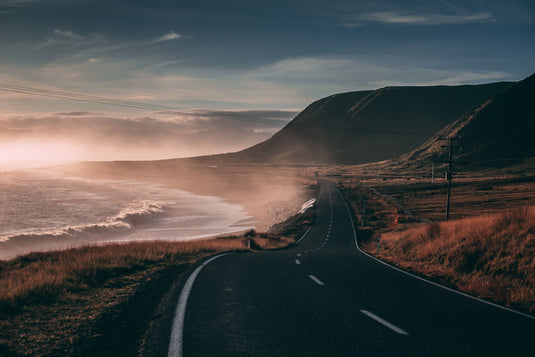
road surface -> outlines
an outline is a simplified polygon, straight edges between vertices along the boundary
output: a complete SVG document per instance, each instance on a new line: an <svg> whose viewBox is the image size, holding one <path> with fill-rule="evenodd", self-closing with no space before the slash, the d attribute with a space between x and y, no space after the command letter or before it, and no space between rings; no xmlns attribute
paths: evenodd
<svg viewBox="0 0 535 357"><path fill-rule="evenodd" d="M323 181L316 211L316 223L293 249L255 253L230 254L217 257L201 265L188 280L181 296L181 306L177 310L168 355L189 356L502 356L535 356L535 319L475 300L408 275L373 259L358 250L350 214L342 197L333 182Z"/></svg>

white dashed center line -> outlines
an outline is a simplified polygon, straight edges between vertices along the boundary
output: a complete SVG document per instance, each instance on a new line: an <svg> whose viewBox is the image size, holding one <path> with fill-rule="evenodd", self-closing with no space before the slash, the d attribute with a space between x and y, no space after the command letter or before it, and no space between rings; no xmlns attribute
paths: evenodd
<svg viewBox="0 0 535 357"><path fill-rule="evenodd" d="M323 282L313 275L309 275L310 280L311 279L319 285L322 286L326 285Z"/></svg>
<svg viewBox="0 0 535 357"><path fill-rule="evenodd" d="M380 317L366 310L361 310L362 313L373 319L383 325L394 331L399 334L404 335L409 335L409 333L383 319Z"/></svg>
<svg viewBox="0 0 535 357"><path fill-rule="evenodd" d="M301 263L299 259L296 259L295 262L295 264L300 265Z"/></svg>

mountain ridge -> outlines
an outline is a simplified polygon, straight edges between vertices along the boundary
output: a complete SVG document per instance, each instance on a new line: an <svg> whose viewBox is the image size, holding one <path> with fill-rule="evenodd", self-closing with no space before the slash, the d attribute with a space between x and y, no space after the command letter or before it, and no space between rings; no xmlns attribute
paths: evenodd
<svg viewBox="0 0 535 357"><path fill-rule="evenodd" d="M438 132L417 149L403 155L397 160L399 163L440 161L440 157L443 153L441 139L455 137L460 139L459 144L462 148L462 152L456 153L456 157L460 160L475 166L487 166L491 163L496 166L505 166L523 161L527 158L535 158L535 146L532 142L532 137L535 130L535 108L532 104L535 93L535 73L508 88L461 117Z"/></svg>
<svg viewBox="0 0 535 357"><path fill-rule="evenodd" d="M477 85L412 87L386 87L375 90L349 92L332 95L318 100L309 105L282 129L267 140L242 151L231 154L225 159L230 160L273 163L314 163L359 164L385 160L400 156L415 149L424 143L437 132L455 121L465 113L475 108L515 83L509 81Z"/></svg>

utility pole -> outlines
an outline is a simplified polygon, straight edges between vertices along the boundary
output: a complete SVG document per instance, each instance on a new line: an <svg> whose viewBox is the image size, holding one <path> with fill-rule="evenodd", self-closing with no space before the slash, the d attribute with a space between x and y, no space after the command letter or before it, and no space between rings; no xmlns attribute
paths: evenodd
<svg viewBox="0 0 535 357"><path fill-rule="evenodd" d="M450 145L442 147L448 148L448 168L446 174L446 178L448 182L447 189L447 203L446 208L445 219L448 220L449 218L450 212L451 190L451 186L453 174L453 166L454 162L453 155L453 148L459 148L459 146L454 146L454 142L460 140L460 138L454 137L450 137L446 139L439 139L442 140L448 140Z"/></svg>

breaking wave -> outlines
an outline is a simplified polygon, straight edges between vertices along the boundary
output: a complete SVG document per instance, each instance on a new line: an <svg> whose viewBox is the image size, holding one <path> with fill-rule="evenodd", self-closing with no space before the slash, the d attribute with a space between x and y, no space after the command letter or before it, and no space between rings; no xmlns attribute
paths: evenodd
<svg viewBox="0 0 535 357"><path fill-rule="evenodd" d="M143 226L155 223L158 218L162 218L166 216L166 211L169 207L169 203L156 202L152 201L136 201L129 206L123 209L116 215L108 218L103 222L64 227L57 230L37 233L24 233L5 237L0 240L0 247L10 246L14 251L21 250L30 245L37 250L45 250L59 248L65 248L83 243L95 243L115 235L124 234ZM0 249L0 259L4 258L2 253Z"/></svg>

